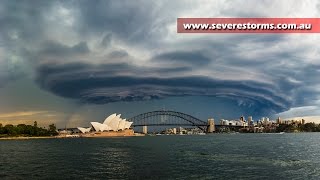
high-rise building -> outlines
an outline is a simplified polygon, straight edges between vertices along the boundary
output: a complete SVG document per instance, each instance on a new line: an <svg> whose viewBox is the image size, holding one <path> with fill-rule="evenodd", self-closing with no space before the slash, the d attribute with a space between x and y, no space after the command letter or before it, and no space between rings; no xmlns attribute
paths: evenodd
<svg viewBox="0 0 320 180"><path fill-rule="evenodd" d="M282 124L281 118L279 116L276 120L277 125L278 124Z"/></svg>
<svg viewBox="0 0 320 180"><path fill-rule="evenodd" d="M252 123L252 116L249 116L248 119L248 125L249 127Z"/></svg>

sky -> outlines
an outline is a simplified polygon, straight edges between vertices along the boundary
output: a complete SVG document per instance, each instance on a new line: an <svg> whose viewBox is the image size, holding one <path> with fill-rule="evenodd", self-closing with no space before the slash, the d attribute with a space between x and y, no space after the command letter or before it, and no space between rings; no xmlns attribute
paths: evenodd
<svg viewBox="0 0 320 180"><path fill-rule="evenodd" d="M33 0L27 1L1 0L0 8L0 124L17 124L22 123L31 124L36 120L42 127L54 123L59 127L87 126L90 121L102 122L107 116L115 112L121 114L124 119L145 112L164 109L183 112L204 120L212 116L217 121L222 118L231 119L252 115L255 120L262 117L301 118L311 121L320 120L320 58L319 34L178 34L176 22L178 17L285 17L300 18L320 17L320 2L308 0L249 0L244 4L244 0L218 0L210 1L206 0L180 1L165 0L157 1L141 0L135 1L128 0L120 1L115 0L105 1L89 0L51 1Z"/></svg>

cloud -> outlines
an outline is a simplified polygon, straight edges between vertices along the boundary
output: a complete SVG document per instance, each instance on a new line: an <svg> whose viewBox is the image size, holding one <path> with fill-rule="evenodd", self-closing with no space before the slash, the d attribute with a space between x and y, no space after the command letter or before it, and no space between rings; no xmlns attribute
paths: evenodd
<svg viewBox="0 0 320 180"><path fill-rule="evenodd" d="M318 106L303 106L301 107L295 107L291 108L287 111L282 112L278 114L275 115L278 116L286 120L298 120L305 119L307 123L308 122L311 122L320 123L320 115L319 117L320 111Z"/></svg>
<svg viewBox="0 0 320 180"><path fill-rule="evenodd" d="M167 1L153 2L144 0L138 2L126 1L51 1L47 2L35 0L31 3L6 0L0 2L0 24L2 28L0 32L0 86L4 86L20 78L35 77L37 84L44 90L62 97L78 100L84 103L100 104L121 101L137 101L178 96L215 96L234 100L240 106L244 106L266 114L282 112L297 107L319 106L319 86L320 64L318 58L320 54L320 47L314 43L320 40L318 35L240 34L176 34L176 17L261 17L319 17L319 3L315 1L279 1L249 2L247 7L239 8L243 1L230 2L222 0L214 2L205 2L206 6L196 1Z"/></svg>
<svg viewBox="0 0 320 180"><path fill-rule="evenodd" d="M35 39L42 36L44 32L44 28L43 23L45 15L48 11L53 2L46 2L35 0L31 5L27 2L19 2L14 0L12 1L6 0L1 2L1 6L0 17L1 32L2 37L6 40L6 43L15 43L8 40L15 40L22 39L30 42Z"/></svg>
<svg viewBox="0 0 320 180"><path fill-rule="evenodd" d="M260 111L280 112L289 108L291 103L284 95L274 90L275 89L272 85L249 81L234 81L217 79L201 76L173 77L168 77L154 76L152 71L144 71L143 76L139 76L141 67L133 67L125 64L103 65L96 66L87 64L74 64L52 65L53 64L39 67L37 79L38 84L44 89L63 97L75 99L85 103L101 104L122 101L137 101L154 99L158 99L175 96L216 96L232 98L246 102L248 105L260 107ZM119 73L125 68L126 74Z"/></svg>
<svg viewBox="0 0 320 180"><path fill-rule="evenodd" d="M153 58L153 61L169 63L176 63L184 65L186 64L198 66L208 65L209 64L211 60L207 57L202 52L182 51L176 51L174 52L163 53L159 55L158 55Z"/></svg>
<svg viewBox="0 0 320 180"><path fill-rule="evenodd" d="M315 116L319 114L320 112L318 106L303 106L299 107L293 107L291 108L287 111L282 112L277 115L286 118L291 118L299 116Z"/></svg>
<svg viewBox="0 0 320 180"><path fill-rule="evenodd" d="M42 55L60 56L69 56L83 54L89 53L90 51L88 47L86 42L80 42L77 44L71 47L61 44L57 42L51 41L47 41L42 44L38 53Z"/></svg>
<svg viewBox="0 0 320 180"><path fill-rule="evenodd" d="M43 127L53 123L58 124L59 124L61 128L65 123L66 122L61 122L61 118L62 119L64 115L56 112L44 111L18 111L14 112L6 113L1 113L0 116L0 124L6 125L7 124L26 124L33 125L33 124L36 120L39 126Z"/></svg>
<svg viewBox="0 0 320 180"><path fill-rule="evenodd" d="M4 113L0 114L0 118L5 118L20 117L27 116L31 116L39 114L48 113L47 111L20 111L22 112L18 112Z"/></svg>
<svg viewBox="0 0 320 180"><path fill-rule="evenodd" d="M127 57L130 55L124 50L114 50L116 51L112 51L109 55L110 58L113 59L122 58Z"/></svg>
<svg viewBox="0 0 320 180"><path fill-rule="evenodd" d="M110 34L105 35L101 42L101 46L107 48L111 46L112 40L112 34L108 33Z"/></svg>
<svg viewBox="0 0 320 180"><path fill-rule="evenodd" d="M109 33L103 38L103 42L109 43L111 39L110 32L112 35L112 40L119 40L131 45L140 46L144 46L147 44L153 46L161 41L161 37L165 37L168 32L166 25L170 22L175 21L176 17L168 19L165 13L170 8L166 5L170 3L173 5L183 4L183 2L178 2L164 1L155 3L143 0L139 0L138 2L134 2L127 0L122 2L112 1L103 1L95 0L93 1L79 1L70 5L70 8L76 8L79 13L77 13L75 25L77 28L77 32L87 36L91 36L94 34L102 35L100 34ZM179 12L177 8L175 12Z"/></svg>

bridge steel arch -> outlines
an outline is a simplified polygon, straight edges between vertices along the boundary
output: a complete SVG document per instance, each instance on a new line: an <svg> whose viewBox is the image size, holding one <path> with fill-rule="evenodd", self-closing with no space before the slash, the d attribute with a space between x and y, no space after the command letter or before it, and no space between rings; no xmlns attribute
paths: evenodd
<svg viewBox="0 0 320 180"><path fill-rule="evenodd" d="M205 122L199 119L187 114L179 112L173 111L168 111L162 110L164 111L154 111L140 114L129 119L128 120L133 122L132 126L134 127L143 126L171 126L175 125L184 126L195 126L202 130L206 131L207 127L207 122Z"/></svg>

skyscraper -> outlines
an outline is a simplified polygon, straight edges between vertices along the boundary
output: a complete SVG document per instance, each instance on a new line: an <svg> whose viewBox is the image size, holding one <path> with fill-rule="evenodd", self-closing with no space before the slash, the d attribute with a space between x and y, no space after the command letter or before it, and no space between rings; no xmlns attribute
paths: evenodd
<svg viewBox="0 0 320 180"><path fill-rule="evenodd" d="M277 125L278 124L282 124L281 119L279 116L276 120Z"/></svg>
<svg viewBox="0 0 320 180"><path fill-rule="evenodd" d="M249 116L248 119L248 126L250 126L252 122L252 116Z"/></svg>

